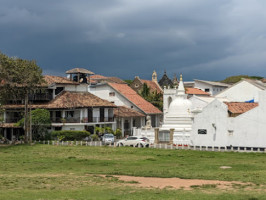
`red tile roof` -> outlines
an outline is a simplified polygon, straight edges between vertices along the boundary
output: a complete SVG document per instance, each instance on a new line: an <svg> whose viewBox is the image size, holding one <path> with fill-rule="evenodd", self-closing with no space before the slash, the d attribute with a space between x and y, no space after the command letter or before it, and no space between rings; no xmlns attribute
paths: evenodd
<svg viewBox="0 0 266 200"><path fill-rule="evenodd" d="M228 107L228 111L234 114L241 114L246 112L258 106L258 103L253 103L237 102L224 102Z"/></svg>
<svg viewBox="0 0 266 200"><path fill-rule="evenodd" d="M114 116L117 117L145 117L145 115L133 109L129 108L125 106L118 106L118 107L114 109Z"/></svg>
<svg viewBox="0 0 266 200"><path fill-rule="evenodd" d="M90 78L91 82L93 83L97 82L95 83L103 81L108 82L115 83L126 84L124 81L117 77L107 77L100 75L92 75Z"/></svg>
<svg viewBox="0 0 266 200"><path fill-rule="evenodd" d="M130 87L126 84L108 83L109 85L125 97L134 104L145 113L148 114L161 114L162 112L157 108L150 103L144 99L139 95Z"/></svg>
<svg viewBox="0 0 266 200"><path fill-rule="evenodd" d="M193 94L198 95L203 95L210 96L210 94L197 88L186 88L185 91L186 89L186 94L188 94L195 95Z"/></svg>
<svg viewBox="0 0 266 200"><path fill-rule="evenodd" d="M153 92L157 91L157 93L163 93L163 91L158 84L157 85L154 81L146 80L141 79L141 81L143 84L146 83L148 87L149 87L151 92Z"/></svg>
<svg viewBox="0 0 266 200"><path fill-rule="evenodd" d="M36 108L55 109L67 109L76 108L97 107L116 107L114 104L106 100L104 100L88 92L75 92L63 91L63 92L59 94L56 98L49 102L44 104L35 104L31 105L32 108ZM3 105L4 109L9 109L24 108L24 105L19 105L13 104L11 105Z"/></svg>
<svg viewBox="0 0 266 200"><path fill-rule="evenodd" d="M95 75L90 76L91 79L107 79L107 77L100 75L97 74Z"/></svg>
<svg viewBox="0 0 266 200"><path fill-rule="evenodd" d="M44 75L44 79L48 85L50 85L54 83L59 84L67 84L78 85L79 83L72 81L65 77L55 76L48 75Z"/></svg>

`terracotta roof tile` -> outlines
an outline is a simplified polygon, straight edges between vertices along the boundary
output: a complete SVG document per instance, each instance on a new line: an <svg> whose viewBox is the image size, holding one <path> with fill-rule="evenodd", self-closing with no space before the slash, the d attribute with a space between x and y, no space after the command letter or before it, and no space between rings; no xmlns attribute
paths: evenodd
<svg viewBox="0 0 266 200"><path fill-rule="evenodd" d="M145 80L141 79L142 83L146 83L148 87L149 87L151 92L153 92L157 91L157 93L163 93L163 91L160 86L153 81L147 80Z"/></svg>
<svg viewBox="0 0 266 200"><path fill-rule="evenodd" d="M0 127L3 128L22 128L22 127L14 125L16 124L14 123L0 123Z"/></svg>
<svg viewBox="0 0 266 200"><path fill-rule="evenodd" d="M86 69L82 68L76 68L66 71L67 74L73 74L80 73L93 75L94 73Z"/></svg>
<svg viewBox="0 0 266 200"><path fill-rule="evenodd" d="M53 83L58 84L67 84L78 85L79 83L72 81L67 78L58 76L44 75L44 79L48 85L55 84Z"/></svg>
<svg viewBox="0 0 266 200"><path fill-rule="evenodd" d="M144 112L144 113L149 114L161 114L162 112L157 108L150 103L144 99L139 95L130 87L126 84L108 83L108 84L120 93L134 104Z"/></svg>
<svg viewBox="0 0 266 200"><path fill-rule="evenodd" d="M125 106L118 106L118 107L114 109L114 116L117 117L145 117L145 115L133 109L129 108Z"/></svg>
<svg viewBox="0 0 266 200"><path fill-rule="evenodd" d="M237 102L224 102L228 107L228 111L234 114L241 114L246 112L258 106L258 103L253 103Z"/></svg>
<svg viewBox="0 0 266 200"><path fill-rule="evenodd" d="M210 96L210 94L197 88L186 88L186 94L189 94L194 95L192 94L199 95L203 95Z"/></svg>
<svg viewBox="0 0 266 200"><path fill-rule="evenodd" d="M76 108L97 107L116 107L114 104L106 100L104 100L88 92L73 92L65 91L61 93L57 96L57 97L48 103L42 104L35 104L31 105L32 108L36 108L55 109L65 109ZM3 105L4 109L9 109L24 108L24 105Z"/></svg>
<svg viewBox="0 0 266 200"><path fill-rule="evenodd" d="M90 76L91 79L107 79L107 77L100 75L97 74L95 75Z"/></svg>
<svg viewBox="0 0 266 200"><path fill-rule="evenodd" d="M92 80L96 82L100 82L102 81L109 82L113 83L126 84L124 81L117 77L108 77L100 75L93 75L89 78Z"/></svg>

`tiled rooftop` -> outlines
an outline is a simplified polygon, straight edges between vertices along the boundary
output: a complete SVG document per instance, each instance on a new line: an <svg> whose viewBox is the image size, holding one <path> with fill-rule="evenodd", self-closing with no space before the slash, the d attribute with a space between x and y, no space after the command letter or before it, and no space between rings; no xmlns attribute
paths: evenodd
<svg viewBox="0 0 266 200"><path fill-rule="evenodd" d="M258 103L253 103L237 102L224 102L228 107L228 111L234 114L241 114L246 112L258 106Z"/></svg>
<svg viewBox="0 0 266 200"><path fill-rule="evenodd" d="M46 84L50 85L54 83L59 84L67 84L78 85L79 83L72 81L65 77L55 76L48 75L44 75L44 80L48 83Z"/></svg>
<svg viewBox="0 0 266 200"><path fill-rule="evenodd" d="M154 82L149 80L145 80L141 79L142 83L146 83L149 88L150 88L150 92L154 92L157 91L157 93L162 93L163 92L159 85Z"/></svg>
<svg viewBox="0 0 266 200"><path fill-rule="evenodd" d="M149 114L161 114L162 112L157 108L150 103L144 99L139 95L130 87L126 84L108 83L108 84L134 104L144 112L144 113Z"/></svg>
<svg viewBox="0 0 266 200"><path fill-rule="evenodd" d="M69 109L76 108L97 107L116 107L114 104L106 100L104 100L88 92L73 92L65 91L60 94L54 99L48 103L42 104L35 104L31 105L32 108L36 108L55 109ZM10 105L4 105L3 107L7 109L25 108L24 107L24 105L19 105L14 104Z"/></svg>
<svg viewBox="0 0 266 200"><path fill-rule="evenodd" d="M114 116L117 117L145 117L145 115L133 109L123 106L118 106L118 107L114 109Z"/></svg>
<svg viewBox="0 0 266 200"><path fill-rule="evenodd" d="M210 94L197 88L186 88L186 94L188 94L195 95L193 94L198 95L203 95L210 96Z"/></svg>

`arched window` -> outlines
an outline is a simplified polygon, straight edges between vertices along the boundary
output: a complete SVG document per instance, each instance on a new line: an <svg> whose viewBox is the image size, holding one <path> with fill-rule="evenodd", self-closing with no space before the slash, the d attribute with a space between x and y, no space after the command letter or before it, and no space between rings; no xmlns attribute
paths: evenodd
<svg viewBox="0 0 266 200"><path fill-rule="evenodd" d="M172 101L172 97L168 97L168 109Z"/></svg>

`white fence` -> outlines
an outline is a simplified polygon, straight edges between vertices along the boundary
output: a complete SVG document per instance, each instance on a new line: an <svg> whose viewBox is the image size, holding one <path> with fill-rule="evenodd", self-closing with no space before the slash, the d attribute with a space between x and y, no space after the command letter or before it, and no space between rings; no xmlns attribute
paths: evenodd
<svg viewBox="0 0 266 200"><path fill-rule="evenodd" d="M166 149L187 150L207 151L222 152L251 152L266 153L266 147L239 147L229 146L225 147L209 146L193 146L187 145L181 144L183 145L170 144L172 145L166 144L161 143L159 144L150 144L148 148ZM108 145L103 145L101 141L60 141L35 141L35 143L51 145L62 146L102 146L117 147L117 143L112 144ZM136 148L140 148L140 146L138 147L134 147Z"/></svg>

